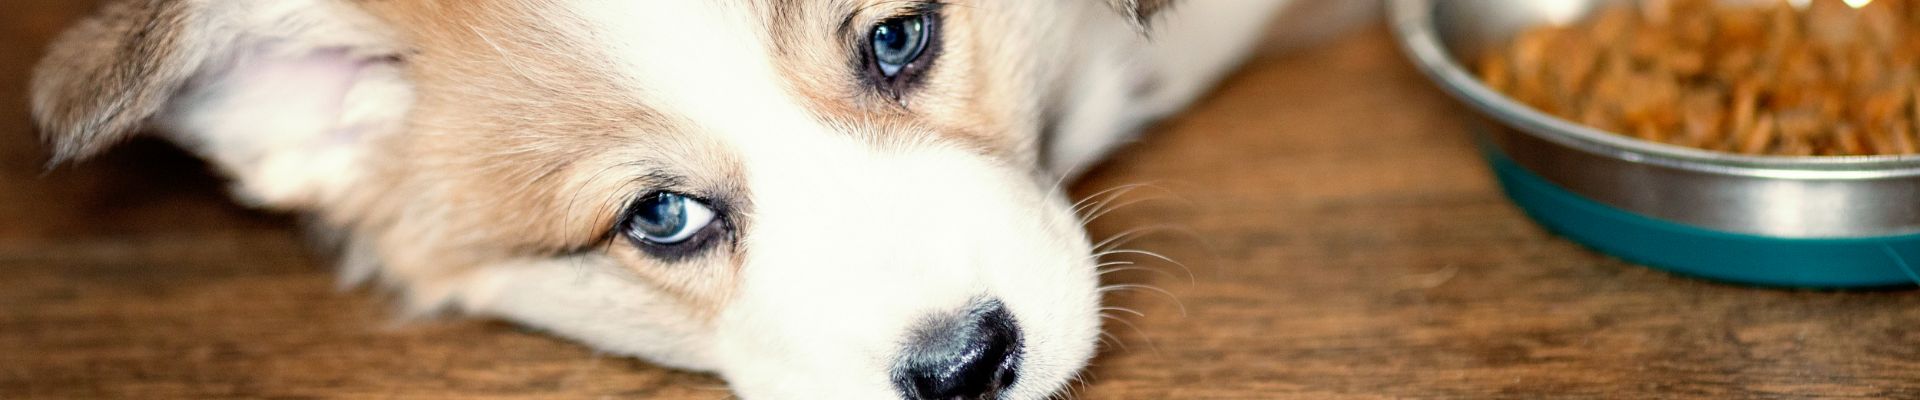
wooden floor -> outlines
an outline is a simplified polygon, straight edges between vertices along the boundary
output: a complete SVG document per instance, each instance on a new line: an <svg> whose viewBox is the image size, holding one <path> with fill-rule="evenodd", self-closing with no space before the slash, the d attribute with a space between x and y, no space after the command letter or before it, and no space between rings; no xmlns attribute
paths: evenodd
<svg viewBox="0 0 1920 400"><path fill-rule="evenodd" d="M1371 398L1920 398L1920 295L1912 292L1824 293L1747 289L1679 278L1610 260L1541 231L1501 196L1463 130L1463 113L1401 61L1383 29L1373 29L1321 49L1258 62L1191 113L1167 124L1073 189L1082 196L1123 184L1154 183L1130 199L1151 199L1099 220L1090 228L1097 239L1148 225L1178 227L1132 243L1186 262L1194 271L1112 277L1115 283L1153 284L1174 294L1123 293L1109 300L1146 314L1108 328L1120 341L1097 358L1089 383L1075 388L1082 398L1364 399ZM48 37L88 7L86 1L8 0L0 8L0 398L114 398L325 397L728 398L722 382L709 376L663 370L499 323L458 320L398 323L377 290L337 291L326 260L304 246L294 218L246 211L225 200L219 183L192 160L162 143L137 143L90 164L47 171L25 115L23 88L29 64Z"/></svg>

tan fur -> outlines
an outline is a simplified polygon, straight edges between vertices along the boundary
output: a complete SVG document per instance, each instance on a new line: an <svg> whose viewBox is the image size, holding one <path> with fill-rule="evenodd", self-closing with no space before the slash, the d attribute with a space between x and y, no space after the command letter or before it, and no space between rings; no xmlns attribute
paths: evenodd
<svg viewBox="0 0 1920 400"><path fill-rule="evenodd" d="M419 93L405 134L379 138L370 147L368 171L345 196L315 210L329 226L342 228L353 253L370 255L384 279L409 289L416 309L436 307L472 268L515 258L542 258L581 252L606 252L658 285L704 310L717 310L731 290L732 258L697 268L663 268L607 235L620 211L643 188L663 185L645 173L662 168L682 168L700 172L679 175L713 182L685 182L687 187L725 187L740 180L732 155L684 123L653 113L605 80L609 76L590 49L570 45L590 41L550 28L566 15L528 1L360 1L365 10L399 30L411 52L401 56ZM100 14L65 34L39 69L35 99L38 116L59 159L85 157L129 136L166 107L171 96L192 77L209 50L185 43L194 31L186 27L203 1L132 0L110 3ZM746 199L745 187L717 195Z"/></svg>
<svg viewBox="0 0 1920 400"><path fill-rule="evenodd" d="M981 154L1019 164L1028 164L1035 158L1034 131L1009 120L1011 107L1000 104L1012 100L987 91L990 87L1018 83L991 80L976 71L977 46L981 43L974 28L980 9L964 5L945 7L940 54L919 87L897 100L875 92L850 71L849 60L865 48L866 28L887 18L899 16L911 3L898 0L849 0L841 1L773 1L767 25L776 27L770 40L780 59L793 61L779 63L785 81L819 118L844 127L847 132L909 134L928 133L975 150ZM925 138L876 136L867 138L878 143L918 141Z"/></svg>
<svg viewBox="0 0 1920 400"><path fill-rule="evenodd" d="M147 120L162 109L170 96L190 79L203 54L197 54L196 47L185 44L191 34L184 28L195 9L192 2L152 0L114 2L57 39L46 58L35 71L38 78L33 87L33 109L48 142L53 148L56 161L87 157L121 141L143 127Z"/></svg>
<svg viewBox="0 0 1920 400"><path fill-rule="evenodd" d="M423 301L433 301L435 287L455 284L464 270L507 259L612 249L613 255L658 285L707 310L717 310L731 288L734 265L728 260L667 268L635 252L620 239L607 236L621 210L645 188L666 186L646 173L661 169L681 171L679 177L714 180L681 184L690 188L727 187L740 174L731 155L688 123L655 113L607 80L606 62L590 48L574 46L587 40L550 27L569 18L563 10L543 9L531 2L493 1L369 2L369 9L402 28L416 51L406 61L420 94L413 113L410 133L381 146L380 187L326 212L334 223L353 227L384 255L385 272L425 290ZM735 188L724 196L746 199L745 188Z"/></svg>

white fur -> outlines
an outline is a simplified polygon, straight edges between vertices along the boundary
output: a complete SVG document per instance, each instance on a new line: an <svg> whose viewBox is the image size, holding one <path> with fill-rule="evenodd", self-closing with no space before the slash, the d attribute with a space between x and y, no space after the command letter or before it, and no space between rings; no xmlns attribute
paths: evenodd
<svg viewBox="0 0 1920 400"><path fill-rule="evenodd" d="M453 296L460 299L462 309L479 314L507 319L592 344L603 350L619 354L645 357L657 363L676 368L710 371L718 369L712 351L712 339L700 318L686 314L691 308L673 297L658 293L610 260L590 257L555 260L532 260L500 264L479 271Z"/></svg>
<svg viewBox="0 0 1920 400"><path fill-rule="evenodd" d="M1090 359L1098 329L1096 283L1086 239L1060 197L1047 195L1022 171L937 142L878 144L861 141L858 136L930 137L917 132L839 132L820 123L787 92L775 73L758 24L742 11L699 2L579 2L576 14L591 23L593 36L607 39L637 97L672 100L657 105L661 112L683 117L725 141L744 165L754 206L753 229L740 239L748 250L737 295L718 317L712 338L711 359L673 361L700 352L650 347L646 342L660 336L645 326L650 315L632 313L577 315L586 303L653 296L637 286L626 292L583 284L566 289L576 302L553 300L534 305L505 302L469 302L478 311L515 317L540 316L534 324L608 348L632 349L653 359L718 369L744 398L898 398L890 376L910 328L927 316L955 311L982 297L1001 299L1018 320L1027 344L1018 383L1008 398L1038 398L1055 392ZM608 335L609 327L635 327L623 335ZM520 280L486 277L491 282Z"/></svg>
<svg viewBox="0 0 1920 400"><path fill-rule="evenodd" d="M603 39L636 99L668 99L647 105L694 123L692 129L719 137L743 164L754 206L753 229L738 239L747 250L736 295L714 321L710 338L662 344L658 338L685 336L679 325L657 323L656 317L685 322L690 317L639 312L666 298L645 287L607 278L607 265L569 269L508 266L485 271L463 305L471 310L525 322L605 348L678 366L719 371L742 397L760 399L797 398L890 399L900 396L889 378L909 331L927 316L957 311L979 297L1000 299L1015 317L1025 340L1018 383L1005 394L1008 399L1044 398L1057 392L1091 359L1099 330L1097 282L1087 239L1062 197L1049 194L1023 171L930 139L876 145L858 137L936 137L922 132L841 132L819 122L779 81L761 24L745 11L709 2L608 2L577 0L569 9L585 23L583 36ZM1250 48L1267 13L1286 0L1250 0L1235 2L1198 2L1176 11L1159 42L1119 40L1085 51L1074 75L1082 77L1067 103L1071 107L1056 158L1071 166L1086 166L1144 123L1190 103ZM1133 37L1134 31L1120 18L1089 21L1084 37ZM1144 79L1158 80L1153 93L1133 93ZM1097 2L1088 2L1087 13L1100 12Z"/></svg>
<svg viewBox="0 0 1920 400"><path fill-rule="evenodd" d="M1088 244L1064 203L1050 200L1016 171L954 148L931 145L877 150L849 138L826 137L806 149L824 157L803 167L799 157L767 162L752 177L762 209L748 245L753 247L737 298L722 319L719 334L728 377L743 394L779 398L779 394L815 393L830 398L882 398L894 392L886 378L912 325L929 316L960 310L976 297L999 298L1014 315L1026 341L1018 384L1008 398L1030 398L1054 392L1091 357L1098 329L1096 283ZM834 371L829 377L794 371Z"/></svg>

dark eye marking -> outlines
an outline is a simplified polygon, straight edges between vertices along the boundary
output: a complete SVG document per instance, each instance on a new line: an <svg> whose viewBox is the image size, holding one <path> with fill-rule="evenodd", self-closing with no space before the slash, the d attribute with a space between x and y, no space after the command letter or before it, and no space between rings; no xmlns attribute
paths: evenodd
<svg viewBox="0 0 1920 400"><path fill-rule="evenodd" d="M680 259L703 252L724 237L729 227L720 211L706 201L679 193L662 191L647 195L634 202L627 210L618 229L619 233L638 247L657 257L671 261Z"/></svg>

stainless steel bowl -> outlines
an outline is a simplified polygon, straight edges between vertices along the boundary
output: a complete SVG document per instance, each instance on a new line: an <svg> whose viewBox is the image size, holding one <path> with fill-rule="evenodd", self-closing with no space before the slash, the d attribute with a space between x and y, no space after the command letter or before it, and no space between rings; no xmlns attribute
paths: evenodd
<svg viewBox="0 0 1920 400"><path fill-rule="evenodd" d="M1613 0L1387 0L1391 22L1404 49L1417 65L1449 92L1497 123L1484 127L1490 143L1523 167L1572 192L1607 205L1654 218L1715 231L1780 238L1860 238L1920 234L1920 156L1797 157L1733 155L1645 141L1590 128L1534 110L1483 85L1459 60L1476 60L1483 52L1501 47L1516 33L1536 25L1572 23Z"/></svg>

